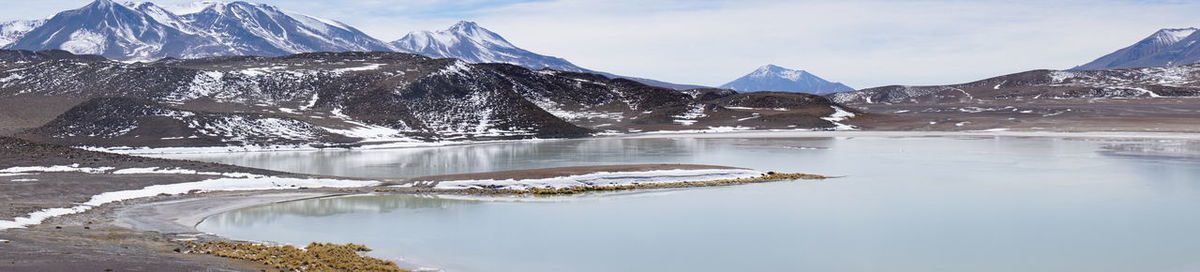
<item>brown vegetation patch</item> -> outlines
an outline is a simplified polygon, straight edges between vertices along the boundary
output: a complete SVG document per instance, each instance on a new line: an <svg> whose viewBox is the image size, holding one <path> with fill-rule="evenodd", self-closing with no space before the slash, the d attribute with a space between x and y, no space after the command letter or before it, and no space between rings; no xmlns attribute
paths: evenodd
<svg viewBox="0 0 1200 272"><path fill-rule="evenodd" d="M371 251L366 246L354 244L312 243L302 249L290 245L280 246L263 245L244 242L216 241L206 242L188 242L184 245L188 253L204 254L256 262L282 270L289 271L376 271L403 272L395 262L378 259L361 255L362 252Z"/></svg>

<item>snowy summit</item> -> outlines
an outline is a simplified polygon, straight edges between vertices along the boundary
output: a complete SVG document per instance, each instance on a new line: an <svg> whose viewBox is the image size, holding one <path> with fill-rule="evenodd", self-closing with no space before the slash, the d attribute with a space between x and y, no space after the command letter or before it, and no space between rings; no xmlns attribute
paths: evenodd
<svg viewBox="0 0 1200 272"><path fill-rule="evenodd" d="M751 73L719 87L741 91L770 91L797 92L815 94L823 94L850 91L855 89L840 83L827 81L806 71L790 69L774 65L765 65Z"/></svg>
<svg viewBox="0 0 1200 272"><path fill-rule="evenodd" d="M1169 28L1160 30L1146 38L1130 46L1101 57L1089 63L1075 67L1071 70L1098 70L1147 67L1188 65L1200 62L1200 44L1196 44L1200 39L1197 33L1197 28Z"/></svg>
<svg viewBox="0 0 1200 272"><path fill-rule="evenodd" d="M461 21L447 29L436 31L420 31L412 32L390 44L399 51L440 58L455 58L474 63L507 63L521 66L531 69L539 69L548 68L561 71L584 72L589 70L575 65L564 59L556 57L542 55L519 48L509 42L498 34L469 21Z"/></svg>
<svg viewBox="0 0 1200 272"><path fill-rule="evenodd" d="M329 51L391 51L387 44L344 24L335 21L285 11L273 6L238 1L228 2L205 1L188 5L181 8L165 8L149 2L116 3L110 0L97 0L81 8L60 12L49 19L15 26L0 25L0 42L6 42L5 49L41 50L62 49L78 54L94 54L120 60L153 60L166 57L185 58L238 55L276 56L306 52Z"/></svg>

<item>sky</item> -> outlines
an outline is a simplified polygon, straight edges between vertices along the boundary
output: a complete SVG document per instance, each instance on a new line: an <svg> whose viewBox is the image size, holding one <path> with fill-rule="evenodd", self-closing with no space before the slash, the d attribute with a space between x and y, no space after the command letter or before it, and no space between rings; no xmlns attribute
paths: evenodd
<svg viewBox="0 0 1200 272"><path fill-rule="evenodd" d="M845 0L841 1L721 0L258 0L284 9L345 22L381 40L392 41L411 31L444 29L460 20L470 20L498 33L519 47L542 54L562 57L588 69L673 82L718 86L768 64L805 70L824 78L860 88L897 84L924 85L960 83L1034 69L1067 69L1132 44L1162 28L1200 26L1200 1L1142 0L1041 1L1011 0ZM40 18L85 5L91 0L1 0L0 20ZM157 0L159 5L172 5L191 1L181 0Z"/></svg>

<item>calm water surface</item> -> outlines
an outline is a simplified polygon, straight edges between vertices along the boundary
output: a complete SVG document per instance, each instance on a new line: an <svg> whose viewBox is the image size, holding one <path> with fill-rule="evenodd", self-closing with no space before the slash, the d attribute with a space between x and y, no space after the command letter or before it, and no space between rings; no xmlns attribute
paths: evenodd
<svg viewBox="0 0 1200 272"><path fill-rule="evenodd" d="M371 254L454 271L891 271L1200 271L1200 160L1195 157L1195 145L1180 142L1090 141L1044 138L979 138L668 139L603 139L496 144L417 149L227 154L170 156L297 172L366 177L393 177L600 164L647 163L694 163L738 166L766 170L842 175L846 178L812 182L784 182L716 188L645 191L614 194L528 199L521 201L488 201L421 195L372 195L310 200L245 209L212 217L198 226L202 230L238 239L278 241L301 245L313 241L364 243L377 250ZM1123 155L1150 150L1155 156Z"/></svg>

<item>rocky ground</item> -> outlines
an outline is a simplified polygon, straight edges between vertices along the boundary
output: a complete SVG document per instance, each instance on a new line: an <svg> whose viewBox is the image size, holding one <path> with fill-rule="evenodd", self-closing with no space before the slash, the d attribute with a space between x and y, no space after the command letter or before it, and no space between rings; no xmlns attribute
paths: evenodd
<svg viewBox="0 0 1200 272"><path fill-rule="evenodd" d="M867 130L890 131L960 131L997 129L1019 131L1065 131L1069 132L1090 131L1165 132L1200 132L1200 98L1147 98L1143 99L1109 99L1089 101L1052 101L1036 103L1008 103L1001 101L978 103L953 103L855 104L850 106L863 112L872 113L846 122Z"/></svg>
<svg viewBox="0 0 1200 272"><path fill-rule="evenodd" d="M55 218L43 224L21 229L0 230L0 238L7 241L0 244L0 271L257 271L259 267L209 256L177 254L173 252L174 246L165 235L116 226L98 210L87 214ZM211 177L196 175L148 174L140 175L101 175L81 173L43 173L43 174L0 177L0 218L6 220L46 208L67 207L86 201L92 196L103 192L141 188L150 185L196 181ZM266 174L284 174L270 171L207 163L146 158L87 151L59 146L33 143L17 139L0 137L0 169L22 166L41 166L78 164L82 167L182 167L212 171L233 171Z"/></svg>

